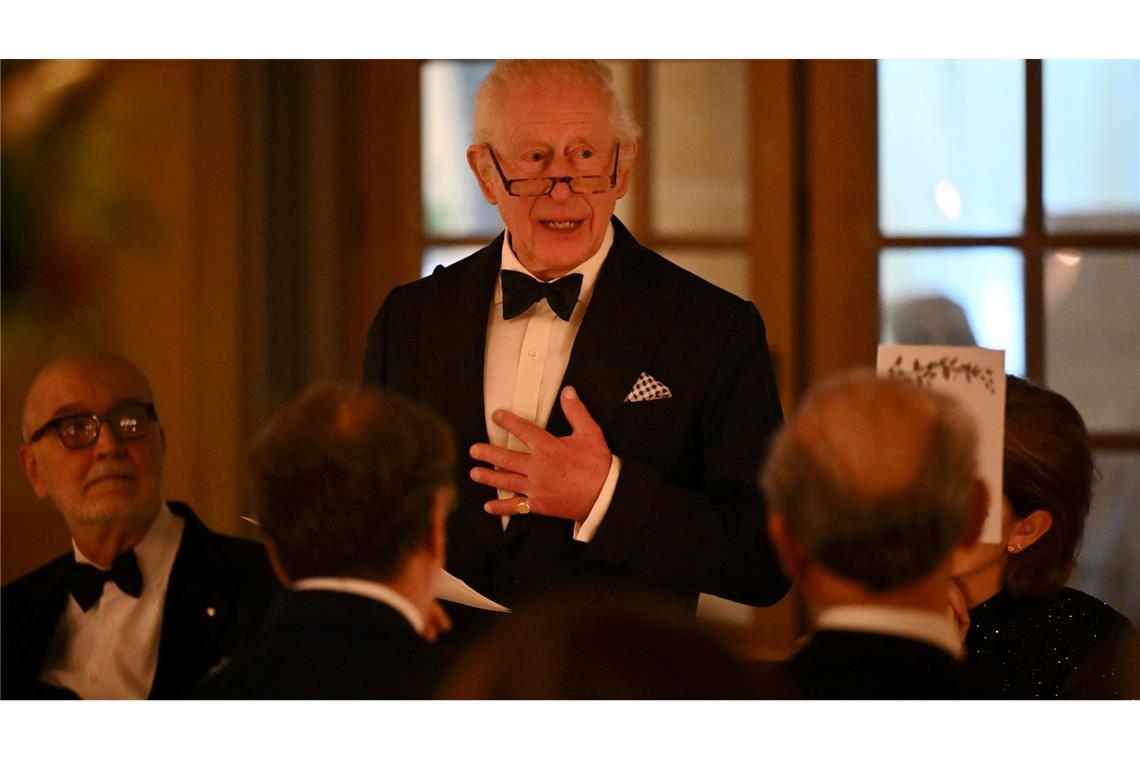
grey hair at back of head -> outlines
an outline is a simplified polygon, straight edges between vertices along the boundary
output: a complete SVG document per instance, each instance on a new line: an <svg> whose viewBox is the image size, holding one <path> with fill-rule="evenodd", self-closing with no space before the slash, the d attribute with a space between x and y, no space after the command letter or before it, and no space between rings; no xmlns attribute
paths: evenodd
<svg viewBox="0 0 1140 760"><path fill-rule="evenodd" d="M282 566L292 580L324 576L388 580L400 574L407 556L426 543L431 529L436 492L442 488L451 488L454 481L454 446L452 429L433 411L384 389L322 382L313 385L278 410L254 440L249 456L254 511Z"/></svg>
<svg viewBox="0 0 1140 760"><path fill-rule="evenodd" d="M506 94L516 88L539 85L582 85L596 89L609 103L611 128L617 141L623 143L637 140L641 133L640 127L624 107L614 90L612 73L607 65L591 60L570 60L545 59L541 60L499 60L476 92L473 120L473 143L480 144L493 142L498 130L503 100Z"/></svg>
<svg viewBox="0 0 1140 760"><path fill-rule="evenodd" d="M921 581L946 560L971 523L975 495L977 434L972 420L955 400L905 381L881 379L867 373L851 373L818 388L806 398L798 416L776 439L761 478L771 509L782 512L789 532L803 553L829 570L879 593Z"/></svg>

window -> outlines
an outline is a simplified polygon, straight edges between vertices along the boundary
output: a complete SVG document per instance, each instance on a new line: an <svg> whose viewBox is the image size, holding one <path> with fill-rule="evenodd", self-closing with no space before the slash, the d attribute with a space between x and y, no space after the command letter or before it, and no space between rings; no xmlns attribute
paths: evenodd
<svg viewBox="0 0 1140 760"><path fill-rule="evenodd" d="M1140 591L1124 582L1140 574L1134 549L1140 527L1134 508L1140 498L1140 61L881 61L878 65L878 136L881 338L884 342L973 344L1006 350L1006 371L1035 379L1067 396L1084 415L1102 477L1088 523L1081 565L1072 581L1135 618L1140 612Z"/></svg>

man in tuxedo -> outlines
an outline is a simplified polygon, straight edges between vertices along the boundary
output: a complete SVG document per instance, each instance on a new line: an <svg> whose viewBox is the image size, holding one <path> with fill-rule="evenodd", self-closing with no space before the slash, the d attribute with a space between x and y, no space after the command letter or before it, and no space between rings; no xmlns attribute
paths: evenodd
<svg viewBox="0 0 1140 760"><path fill-rule="evenodd" d="M86 354L65 357L49 365L34 380L26 398L22 418L24 443L19 452L21 467L40 499L50 499L62 514L72 537L73 551L2 588L3 698L66 697L101 698L184 698L194 684L256 629L278 588L264 549L257 543L220 535L208 530L185 504L163 501L162 482L165 441L148 382L136 365L116 355Z"/></svg>
<svg viewBox="0 0 1140 760"><path fill-rule="evenodd" d="M364 365L364 382L389 387L434 408L455 427L460 452L458 512L449 529L449 570L477 590L508 606L557 577L588 575L643 583L669 591L685 610L694 610L700 591L755 605L774 604L788 589L766 535L764 504L754 478L769 436L783 422L762 320L753 305L706 282L640 246L612 211L625 192L638 150L638 129L614 94L608 69L592 61L500 61L478 91L468 161L486 201L498 207L506 230L477 253L422 280L395 289L381 306L369 333Z"/></svg>
<svg viewBox="0 0 1140 760"><path fill-rule="evenodd" d="M809 393L797 415L777 437L761 478L770 506L769 528L784 567L800 590L815 619L815 634L791 660L789 670L801 696L812 698L949 698L973 696L961 666L962 642L947 605L952 550L975 543L985 515L986 490L976 475L976 431L965 411L950 398L905 381L881 379L868 372L854 372L825 383Z"/></svg>
<svg viewBox="0 0 1140 760"><path fill-rule="evenodd" d="M267 618L263 634L203 684L194 696L204 698L382 699L428 697L438 677L438 662L425 638L434 638L437 622L431 587L443 565L446 518L453 502L454 451L451 431L433 412L380 389L353 390L318 384L281 409L254 442L251 457L254 511L267 538L274 567L288 591Z"/></svg>

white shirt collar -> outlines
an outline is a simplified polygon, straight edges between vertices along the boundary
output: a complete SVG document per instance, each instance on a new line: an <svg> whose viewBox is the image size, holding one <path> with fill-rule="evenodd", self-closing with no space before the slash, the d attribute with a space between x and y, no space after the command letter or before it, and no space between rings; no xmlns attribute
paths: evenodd
<svg viewBox="0 0 1140 760"><path fill-rule="evenodd" d="M612 246L614 234L612 221L607 224L606 232L600 247L591 257L566 274L580 273L584 276L577 300L584 305L589 303L600 270ZM516 271L531 274L519 260L510 245L510 234L508 230L503 240L501 259L501 270ZM495 287L494 304L501 304L503 299L501 278L496 278Z"/></svg>
<svg viewBox="0 0 1140 760"><path fill-rule="evenodd" d="M823 609L816 618L816 629L843 630L886 634L919 640L942 649L957 659L961 659L963 650L962 642L957 630L949 615L941 615L936 612L916 609L873 605L839 605Z"/></svg>
<svg viewBox="0 0 1140 760"><path fill-rule="evenodd" d="M291 585L295 591L316 590L325 590L358 595L379 601L393 608L403 616L418 634L422 635L425 625L422 615L409 600L390 587L381 583L357 578L339 577L316 577L303 579Z"/></svg>

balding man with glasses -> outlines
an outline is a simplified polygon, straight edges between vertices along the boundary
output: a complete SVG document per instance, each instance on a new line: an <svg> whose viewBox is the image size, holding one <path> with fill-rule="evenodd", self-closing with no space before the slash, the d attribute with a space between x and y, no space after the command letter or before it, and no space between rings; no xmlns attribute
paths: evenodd
<svg viewBox="0 0 1140 760"><path fill-rule="evenodd" d="M255 631L278 587L264 548L257 543L220 535L208 530L185 504L163 501L162 482L165 440L148 382L138 367L121 357L104 353L67 356L47 366L34 380L26 398L22 418L24 443L19 452L21 467L38 497L51 500L62 514L72 536L73 550L2 589L3 697L184 698L196 682Z"/></svg>
<svg viewBox="0 0 1140 760"><path fill-rule="evenodd" d="M364 379L430 405L454 426L460 448L458 508L448 527L448 569L475 589L509 606L547 583L569 575L609 576L659 587L693 610L700 591L760 606L778 601L789 587L767 539L764 502L754 481L768 438L783 420L762 320L754 305L707 283L640 245L614 215L616 201L627 193L640 131L614 94L610 70L594 61L499 61L477 93L468 162L487 202L498 207L506 231L474 255L391 292L372 324L365 355Z"/></svg>

